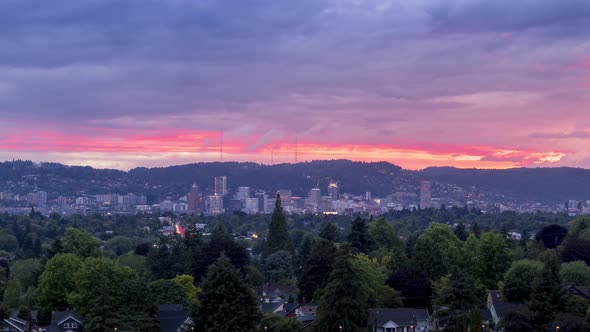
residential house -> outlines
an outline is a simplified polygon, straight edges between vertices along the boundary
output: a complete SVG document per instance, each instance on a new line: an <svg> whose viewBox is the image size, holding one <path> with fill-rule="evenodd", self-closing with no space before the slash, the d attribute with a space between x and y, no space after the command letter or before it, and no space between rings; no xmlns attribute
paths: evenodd
<svg viewBox="0 0 590 332"><path fill-rule="evenodd" d="M505 317L506 313L511 312L519 311L523 310L526 306L522 303L510 302L506 302L503 298L499 290L489 290L487 298L487 307L490 312L494 327L498 327L501 320Z"/></svg>
<svg viewBox="0 0 590 332"><path fill-rule="evenodd" d="M370 309L368 324L373 327L373 332L425 332L429 330L431 318L428 309L420 308L382 308L378 309Z"/></svg>
<svg viewBox="0 0 590 332"><path fill-rule="evenodd" d="M182 332L191 331L194 323L190 316L188 312L184 309L182 304L160 304L159 307L159 312L160 332Z"/></svg>
<svg viewBox="0 0 590 332"><path fill-rule="evenodd" d="M590 292L587 287L583 286L575 285L568 285L570 286L566 286L566 289L569 294L578 296L582 298L588 302L590 302Z"/></svg>
<svg viewBox="0 0 590 332"><path fill-rule="evenodd" d="M52 313L51 322L51 326L47 330L47 332L77 332L84 331L84 324L81 318L74 312L70 310L64 311L58 311Z"/></svg>

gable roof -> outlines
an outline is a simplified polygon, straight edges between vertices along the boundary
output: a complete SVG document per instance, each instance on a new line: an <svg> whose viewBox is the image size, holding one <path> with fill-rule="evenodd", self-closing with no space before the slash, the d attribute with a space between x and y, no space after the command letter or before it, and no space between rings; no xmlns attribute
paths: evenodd
<svg viewBox="0 0 590 332"><path fill-rule="evenodd" d="M65 310L67 311L60 311L54 312L52 313L51 322L51 329L48 331L59 331L59 326L69 319L72 319L79 323L80 325L84 325L83 321L74 311L70 310Z"/></svg>
<svg viewBox="0 0 590 332"><path fill-rule="evenodd" d="M590 292L587 287L583 286L573 285L571 285L567 287L568 292L574 295L577 295L582 297L586 299L586 300L590 300Z"/></svg>
<svg viewBox="0 0 590 332"><path fill-rule="evenodd" d="M187 311L184 310L182 304L163 304L159 306L160 332L176 332L180 331L183 326L187 327L193 324L193 322L189 315Z"/></svg>
<svg viewBox="0 0 590 332"><path fill-rule="evenodd" d="M19 319L15 317L9 317L11 318L3 319L3 320L5 323L11 326L17 330L17 331L24 332L26 327L26 322Z"/></svg>
<svg viewBox="0 0 590 332"><path fill-rule="evenodd" d="M391 322L392 322L399 326L405 326L416 325L420 321L426 321L430 319L430 315L427 309L423 308L395 308L391 309L387 308L383 308L379 309L369 309L369 322L376 325L378 327L382 327Z"/></svg>

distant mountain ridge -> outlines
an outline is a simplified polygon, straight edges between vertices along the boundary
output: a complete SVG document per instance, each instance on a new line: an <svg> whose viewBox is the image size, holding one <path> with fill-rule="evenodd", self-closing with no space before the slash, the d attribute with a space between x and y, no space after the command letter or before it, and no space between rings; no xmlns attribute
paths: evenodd
<svg viewBox="0 0 590 332"><path fill-rule="evenodd" d="M236 190L240 185L273 192L279 189L291 189L294 195L304 196L313 187L319 186L324 194L330 180L339 181L342 191L360 195L369 190L377 197L383 197L394 192L404 191L417 193L420 180L431 180L441 184L454 184L464 188L476 187L487 192L509 196L518 200L563 203L569 199L590 200L590 170L574 168L518 168L505 170L461 169L449 167L433 167L418 171L407 170L387 162L355 162L347 160L331 160L288 164L266 165L249 162L213 162L151 168L140 167L125 171L76 166L68 166L57 163L35 163L27 161L0 162L0 191L25 194L36 189L47 191L50 197L105 193L133 193L147 195L151 202L169 197L176 198L188 192L192 184L196 183L204 194L210 194L213 190L214 176L227 175L229 189Z"/></svg>

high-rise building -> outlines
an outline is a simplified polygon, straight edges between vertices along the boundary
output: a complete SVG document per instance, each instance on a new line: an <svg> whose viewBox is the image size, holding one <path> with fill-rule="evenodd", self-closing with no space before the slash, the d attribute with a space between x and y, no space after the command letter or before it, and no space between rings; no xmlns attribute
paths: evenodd
<svg viewBox="0 0 590 332"><path fill-rule="evenodd" d="M429 181L422 181L420 187L420 208L424 209L426 208L430 208L432 205L431 201L432 195L432 183Z"/></svg>
<svg viewBox="0 0 590 332"><path fill-rule="evenodd" d="M258 200L258 212L264 213L266 212L265 205L266 201L269 199L267 194L265 192L261 191L262 192L257 192L256 191L255 196Z"/></svg>
<svg viewBox="0 0 590 332"><path fill-rule="evenodd" d="M40 205L38 206L46 205L47 201L47 193L43 191L38 191L34 193L29 193L27 196L27 202L31 205Z"/></svg>
<svg viewBox="0 0 590 332"><path fill-rule="evenodd" d="M223 196L227 195L228 191L227 190L227 177L225 176L216 176L215 179L215 189L214 194L218 196Z"/></svg>
<svg viewBox="0 0 590 332"><path fill-rule="evenodd" d="M249 198L250 198L250 187L239 187L236 196L237 199L241 200L245 200Z"/></svg>
<svg viewBox="0 0 590 332"><path fill-rule="evenodd" d="M208 197L208 208L207 210L209 214L213 214L214 215L223 213L224 209L223 208L223 196L215 195L213 195Z"/></svg>
<svg viewBox="0 0 590 332"><path fill-rule="evenodd" d="M309 193L306 204L309 207L316 210L318 209L318 207L321 195L321 191L320 188L312 188Z"/></svg>
<svg viewBox="0 0 590 332"><path fill-rule="evenodd" d="M372 201L372 193L369 191L368 190L365 194L365 201L370 202L368 201Z"/></svg>
<svg viewBox="0 0 590 332"><path fill-rule="evenodd" d="M259 199L257 198L247 198L246 200L245 198L245 202L244 206L243 211L250 214L253 213L258 213L259 211Z"/></svg>
<svg viewBox="0 0 590 332"><path fill-rule="evenodd" d="M284 207L282 208L290 207L292 204L292 191L288 189L281 189L276 192L280 195L281 199L281 205ZM277 197L273 197L274 200Z"/></svg>
<svg viewBox="0 0 590 332"><path fill-rule="evenodd" d="M197 185L193 184L190 192L187 196L187 198L188 210L192 212L203 212L205 209L205 204L204 199L199 190Z"/></svg>
<svg viewBox="0 0 590 332"><path fill-rule="evenodd" d="M333 202L334 201L339 200L340 196L339 195L339 186L338 182L334 181L330 181L329 185L328 186L328 194L331 198Z"/></svg>

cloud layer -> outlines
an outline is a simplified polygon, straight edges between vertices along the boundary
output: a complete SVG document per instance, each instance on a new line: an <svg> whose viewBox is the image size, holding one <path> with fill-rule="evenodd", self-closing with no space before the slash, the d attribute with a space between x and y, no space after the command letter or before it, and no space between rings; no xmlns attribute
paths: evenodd
<svg viewBox="0 0 590 332"><path fill-rule="evenodd" d="M226 158L264 162L292 161L294 141L300 141L301 159L348 157L359 160L386 160L415 169L437 164L465 167L503 167L549 165L590 166L590 119L586 105L590 105L590 2L583 0L548 1L420 0L409 1L364 0L253 0L239 3L227 0L116 1L94 0L63 1L44 7L31 0L8 0L0 3L0 159L24 158L123 168L219 159L219 130L223 127Z"/></svg>

